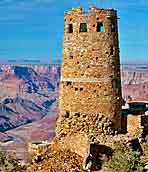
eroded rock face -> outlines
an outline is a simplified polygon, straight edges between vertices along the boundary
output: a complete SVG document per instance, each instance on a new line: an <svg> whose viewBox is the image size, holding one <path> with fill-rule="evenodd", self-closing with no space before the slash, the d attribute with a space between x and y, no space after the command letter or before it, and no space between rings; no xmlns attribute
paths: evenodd
<svg viewBox="0 0 148 172"><path fill-rule="evenodd" d="M0 101L0 131L3 132L17 127L26 124L42 119L46 115L49 110L50 106L56 101L57 94L59 82L60 72L59 73L60 66L56 65L0 65L0 91L1 89L0 96L1 100Z"/></svg>
<svg viewBox="0 0 148 172"><path fill-rule="evenodd" d="M148 87L148 82L147 77L148 79L148 73L147 68L143 68L143 67L139 65L135 65L133 70L133 65L129 65L131 64L127 65L126 64L126 68L123 64L122 69L121 77L122 79L122 95L125 100L140 100L147 101L148 99L147 89Z"/></svg>
<svg viewBox="0 0 148 172"><path fill-rule="evenodd" d="M1 90L3 90L0 95L3 96L3 93L12 95L16 95L16 93L21 94L31 94L35 93L40 94L45 94L45 92L53 92L58 89L59 84L60 70L60 66L58 65L0 65L0 86ZM10 92L11 90L11 94Z"/></svg>
<svg viewBox="0 0 148 172"><path fill-rule="evenodd" d="M55 134L54 130L57 113L52 112L52 105L54 106L56 103L58 95L59 82L60 74L60 65L44 65L40 64L36 65L21 65L17 64L9 65L2 65L1 63L0 68L0 132L6 132L6 134L0 133L0 142L3 142L2 146L9 152L16 150L17 157L27 159L27 143L32 141L41 140L51 140ZM16 128L21 127L18 129ZM57 109L57 107L54 108Z"/></svg>

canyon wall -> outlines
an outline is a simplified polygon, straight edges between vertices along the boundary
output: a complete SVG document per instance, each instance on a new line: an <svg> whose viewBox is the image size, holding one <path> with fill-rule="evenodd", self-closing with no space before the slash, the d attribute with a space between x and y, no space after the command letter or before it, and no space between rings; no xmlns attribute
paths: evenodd
<svg viewBox="0 0 148 172"><path fill-rule="evenodd" d="M144 101L147 101L148 99L148 66L146 65L124 65L126 66L122 66L121 69L122 89L122 97L126 100Z"/></svg>

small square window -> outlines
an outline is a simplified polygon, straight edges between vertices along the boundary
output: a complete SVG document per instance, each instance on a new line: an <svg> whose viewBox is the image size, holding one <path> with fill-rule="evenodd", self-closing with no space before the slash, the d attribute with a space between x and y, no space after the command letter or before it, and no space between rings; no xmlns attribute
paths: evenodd
<svg viewBox="0 0 148 172"><path fill-rule="evenodd" d="M80 117L80 113L78 112L74 114L76 115L74 116Z"/></svg>
<svg viewBox="0 0 148 172"><path fill-rule="evenodd" d="M66 84L67 86L71 85L71 82L69 80Z"/></svg>
<svg viewBox="0 0 148 172"><path fill-rule="evenodd" d="M70 114L70 112L68 111L66 111L65 116L67 118L69 118Z"/></svg>
<svg viewBox="0 0 148 172"><path fill-rule="evenodd" d="M104 32L105 31L104 26L102 22L98 22L97 25L97 32Z"/></svg>
<svg viewBox="0 0 148 172"><path fill-rule="evenodd" d="M78 88L75 88L75 91L78 91Z"/></svg>
<svg viewBox="0 0 148 172"><path fill-rule="evenodd" d="M83 88L80 88L80 91L83 91Z"/></svg>
<svg viewBox="0 0 148 172"><path fill-rule="evenodd" d="M87 32L87 23L80 23L80 32Z"/></svg>
<svg viewBox="0 0 148 172"><path fill-rule="evenodd" d="M70 24L68 26L68 33L73 33L73 26L74 25Z"/></svg>

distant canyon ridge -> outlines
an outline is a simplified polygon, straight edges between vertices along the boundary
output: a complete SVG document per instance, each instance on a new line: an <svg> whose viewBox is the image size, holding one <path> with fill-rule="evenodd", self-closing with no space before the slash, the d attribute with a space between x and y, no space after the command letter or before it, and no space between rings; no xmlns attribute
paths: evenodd
<svg viewBox="0 0 148 172"><path fill-rule="evenodd" d="M0 142L2 143L3 147L10 151L17 148L17 152L22 156L22 152L26 152L28 142L31 142L43 140L50 140L54 137L55 133L54 132L56 120L58 116L58 96L60 77L60 65L53 65L55 64L47 65L5 65L0 65ZM135 100L148 101L148 66L144 65L122 65L121 68L122 90L122 95L125 100Z"/></svg>
<svg viewBox="0 0 148 172"><path fill-rule="evenodd" d="M122 97L126 100L143 101L148 101L148 65L136 65L138 64L128 65L129 64L121 66L121 71L122 89Z"/></svg>

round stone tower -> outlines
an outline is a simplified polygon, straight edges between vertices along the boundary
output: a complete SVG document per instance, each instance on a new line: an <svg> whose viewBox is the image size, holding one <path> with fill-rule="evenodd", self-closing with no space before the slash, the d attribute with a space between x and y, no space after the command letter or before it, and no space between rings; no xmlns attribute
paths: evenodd
<svg viewBox="0 0 148 172"><path fill-rule="evenodd" d="M61 75L60 90L59 107L60 113L56 129L57 135L63 137L68 134L80 133L84 133L89 136L90 140L96 138L100 133L109 134L114 134L121 131L121 91L120 70L119 47L118 38L117 15L116 10L110 9L99 9L95 7L90 7L89 12L83 12L82 8L74 8L71 10L65 12L64 23L64 38L63 53Z"/></svg>

